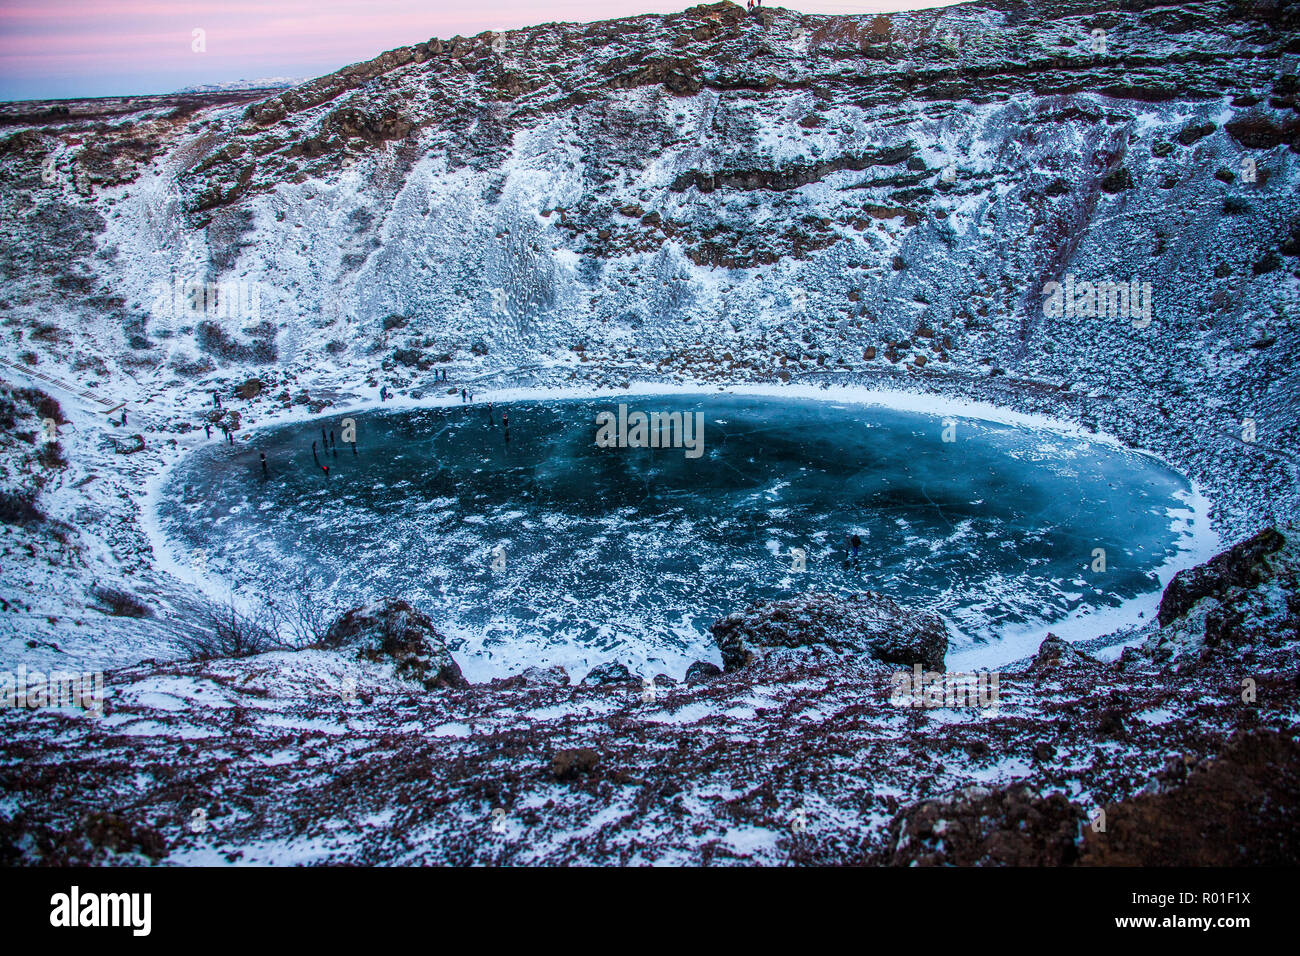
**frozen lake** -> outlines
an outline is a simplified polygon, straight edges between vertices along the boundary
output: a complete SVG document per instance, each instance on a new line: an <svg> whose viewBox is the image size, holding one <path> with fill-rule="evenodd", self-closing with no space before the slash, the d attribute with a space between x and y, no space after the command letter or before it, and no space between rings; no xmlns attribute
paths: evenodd
<svg viewBox="0 0 1300 956"><path fill-rule="evenodd" d="M955 630L954 650L1062 620L1084 608L1110 608L1160 587L1155 571L1191 546L1193 518L1187 480L1148 457L1047 430L833 401L751 395L675 395L509 402L490 411L485 403L344 413L258 432L247 445L206 445L177 464L158 495L157 522L182 563L201 563L209 575L250 594L265 594L305 568L324 602L339 611L381 595L403 596L432 614L471 680L509 673L529 663L563 663L579 678L588 666L608 660L680 676L691 659L717 659L707 628L716 618L760 598L787 596L803 590L875 590L943 614ZM700 448L598 447L597 415L633 411L699 415L704 428ZM312 458L323 427L340 439L335 451ZM356 420L357 454L341 440L343 418ZM863 542L856 562L845 547L852 533ZM270 475L263 477L258 452L267 455Z"/></svg>

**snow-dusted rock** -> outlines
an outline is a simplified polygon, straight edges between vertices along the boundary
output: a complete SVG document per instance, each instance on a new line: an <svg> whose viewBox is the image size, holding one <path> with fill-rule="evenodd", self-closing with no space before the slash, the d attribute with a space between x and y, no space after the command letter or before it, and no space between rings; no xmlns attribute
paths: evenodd
<svg viewBox="0 0 1300 956"><path fill-rule="evenodd" d="M872 592L843 595L808 593L789 600L762 602L742 612L734 612L711 626L714 638L721 651L725 670L733 671L748 664L754 655L777 648L796 648L820 645L887 663L909 667L919 663L931 671L942 671L949 638L945 624L935 615L906 609L886 596Z"/></svg>
<svg viewBox="0 0 1300 956"><path fill-rule="evenodd" d="M589 685L603 685L639 683L639 681L624 664L617 662L606 662L595 667L583 678L582 683Z"/></svg>
<svg viewBox="0 0 1300 956"><path fill-rule="evenodd" d="M1043 672L1061 668L1092 667L1098 666L1098 662L1074 648L1067 642L1050 632L1040 645L1038 651L1029 668L1031 672Z"/></svg>
<svg viewBox="0 0 1300 956"><path fill-rule="evenodd" d="M705 661L694 661L687 669L684 679L688 684L713 678L721 675L723 671L715 664Z"/></svg>
<svg viewBox="0 0 1300 956"><path fill-rule="evenodd" d="M397 675L415 681L427 689L467 687L468 683L445 645L445 640L426 615L403 600L386 598L344 614L332 625L323 642L327 648L354 648L359 656L370 661L392 660Z"/></svg>
<svg viewBox="0 0 1300 956"><path fill-rule="evenodd" d="M556 665L544 668L536 666L530 666L524 669L521 673L492 681L491 686L498 689L533 687L564 687L570 685L570 676L564 667Z"/></svg>
<svg viewBox="0 0 1300 956"><path fill-rule="evenodd" d="M145 449L145 440L143 435L137 433L125 436L120 436L110 433L102 436L100 440L100 447L111 450L116 454L126 455L139 453Z"/></svg>
<svg viewBox="0 0 1300 956"><path fill-rule="evenodd" d="M1164 627L1185 614L1200 600L1207 597L1223 599L1231 589L1248 587L1258 584L1269 575L1264 559L1282 548L1287 541L1276 528L1270 527L1237 544L1203 564L1177 573L1166 588L1159 606L1158 621Z"/></svg>
<svg viewBox="0 0 1300 956"><path fill-rule="evenodd" d="M974 865L1015 866L1058 866L1071 864L1078 858L1077 838L1084 813L1060 793L1041 795L1024 785L1015 785L995 791L982 787L968 787L919 804L902 813L896 823L896 849L890 862L895 866Z"/></svg>

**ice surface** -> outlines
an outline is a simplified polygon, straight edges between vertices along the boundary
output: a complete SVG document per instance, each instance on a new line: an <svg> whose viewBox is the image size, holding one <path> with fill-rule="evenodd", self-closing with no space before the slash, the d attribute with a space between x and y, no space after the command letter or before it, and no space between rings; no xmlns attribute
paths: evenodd
<svg viewBox="0 0 1300 956"><path fill-rule="evenodd" d="M808 590L879 590L946 615L960 650L1157 592L1162 569L1189 549L1204 518L1188 508L1189 483L1157 461L1109 445L1019 424L853 403L743 394L675 394L525 401L356 412L358 454L343 443L324 453L321 430L340 432L339 416L267 429L242 446L207 445L179 463L158 495L158 523L179 555L251 596L271 587L292 588L304 571L323 601L340 610L386 593L405 597L431 611L472 680L509 673L529 664L563 664L573 670L616 658L641 673L682 672L689 661L714 656L708 625L749 602ZM595 417L621 403L631 411L701 413L705 424L703 454L691 459L683 448L598 448ZM863 541L859 560L850 560L845 538L854 533ZM259 452L271 462L268 478L261 477ZM1105 549L1105 571L1094 570L1098 549ZM500 422L509 413L509 440Z"/></svg>

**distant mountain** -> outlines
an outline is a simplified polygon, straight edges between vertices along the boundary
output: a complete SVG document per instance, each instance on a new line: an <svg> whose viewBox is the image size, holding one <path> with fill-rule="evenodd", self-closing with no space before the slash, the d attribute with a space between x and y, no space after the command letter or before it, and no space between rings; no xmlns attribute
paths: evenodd
<svg viewBox="0 0 1300 956"><path fill-rule="evenodd" d="M198 85L177 90L176 94L235 92L251 90L289 88L301 84L310 78L304 77L272 77L249 80L243 79L227 83Z"/></svg>

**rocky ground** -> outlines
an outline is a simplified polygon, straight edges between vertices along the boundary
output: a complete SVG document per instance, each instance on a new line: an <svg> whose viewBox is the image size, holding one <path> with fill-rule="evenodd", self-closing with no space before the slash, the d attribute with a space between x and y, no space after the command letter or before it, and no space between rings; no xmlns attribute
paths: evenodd
<svg viewBox="0 0 1300 956"><path fill-rule="evenodd" d="M683 684L661 676L651 685L605 667L572 685L568 674L533 669L486 685L467 686L429 619L400 601L381 602L341 618L321 648L191 663L146 663L111 673L102 717L69 710L0 711L5 742L0 767L0 859L7 863L890 864L1294 864L1299 857L1300 588L1300 534L1270 531L1174 581L1166 593L1167 622L1113 663L1102 663L1051 637L1034 658L999 672L992 694L980 699L898 693L899 651L911 647L918 667L942 636L930 621L876 595L850 600L818 595L737 612L716 626L719 645L744 648L728 672L700 665ZM852 624L865 617L896 624L867 634Z"/></svg>

